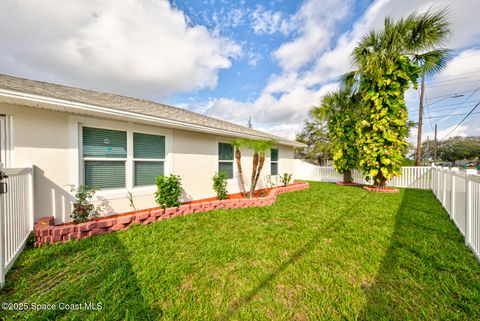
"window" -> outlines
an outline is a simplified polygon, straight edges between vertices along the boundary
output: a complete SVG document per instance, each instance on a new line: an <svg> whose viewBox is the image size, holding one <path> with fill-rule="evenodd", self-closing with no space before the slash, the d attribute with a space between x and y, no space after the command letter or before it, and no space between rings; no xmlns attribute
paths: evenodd
<svg viewBox="0 0 480 321"><path fill-rule="evenodd" d="M271 149L271 175L278 175L278 149Z"/></svg>
<svg viewBox="0 0 480 321"><path fill-rule="evenodd" d="M219 157L218 172L222 171L226 173L228 179L232 179L233 177L233 173L234 153L234 149L232 144L224 143L219 143L218 148L219 152L218 153Z"/></svg>
<svg viewBox="0 0 480 321"><path fill-rule="evenodd" d="M155 185L156 176L164 175L165 149L165 137L162 136L138 133L133 133L134 161L134 186L138 186Z"/></svg>
<svg viewBox="0 0 480 321"><path fill-rule="evenodd" d="M90 187L103 189L108 188L120 188L125 187L125 164L127 156L127 133L123 131L85 127L82 128L83 149L84 171L84 184Z"/></svg>

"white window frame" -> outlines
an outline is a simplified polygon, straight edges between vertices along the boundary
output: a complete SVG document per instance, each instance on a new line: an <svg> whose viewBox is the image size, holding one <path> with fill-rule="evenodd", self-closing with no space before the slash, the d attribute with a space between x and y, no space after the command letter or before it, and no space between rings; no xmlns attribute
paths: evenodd
<svg viewBox="0 0 480 321"><path fill-rule="evenodd" d="M220 160L219 157L219 152L220 154L219 148L219 144L222 143L229 144L233 146L233 159L232 163L233 177L227 179L227 184L230 186L235 185L237 181L238 177L238 173L236 163L235 151L235 147L231 141L221 139L217 139L216 143L217 155L216 171L214 172L218 172L219 164L221 162L229 162L231 161Z"/></svg>
<svg viewBox="0 0 480 321"><path fill-rule="evenodd" d="M127 176L128 170L127 172L128 150L128 134L127 130L122 130L110 128L96 126L92 126L84 124L81 124L80 133L80 148L81 154L80 152L82 166L80 170L82 179L82 184L85 184L85 162L90 161L108 161L125 162L125 186L117 188L106 188L102 189L103 191L122 190L128 187L127 183L128 179ZM113 157L85 157L83 154L83 127L90 128L112 130L124 132L126 133L127 157L122 158L118 157L117 158Z"/></svg>
<svg viewBox="0 0 480 321"><path fill-rule="evenodd" d="M140 196L153 195L156 189L155 185L134 187L133 132L164 136L165 140L164 174L169 176L173 171L173 153L172 149L173 143L173 130L165 128L158 128L154 126L127 122L123 121L106 120L102 119L71 115L69 118L69 156L70 162L69 181L76 185L84 184L84 167L82 127L91 127L123 131L127 131L127 141L126 176L126 188L117 188L105 189L98 191L96 195L110 200L117 199L122 199L126 197L128 190L134 196ZM112 160L121 160L121 158L115 158Z"/></svg>
<svg viewBox="0 0 480 321"><path fill-rule="evenodd" d="M157 134L153 134L148 132L140 131L132 131L131 136L132 134L132 182L133 188L137 189L142 188L155 187L155 184L150 185L146 185L136 186L135 183L135 162L159 162L157 163L163 162L164 173L166 176L166 171L165 167L166 157L167 153L166 152L167 137L164 135ZM164 158L160 159L156 158L153 159L149 158L135 158L134 155L134 151L133 153L134 148L133 144L134 144L133 134L136 134L134 133L140 134L144 134L157 136L161 136L165 138L165 150L164 154L165 154ZM128 131L127 133L127 138L128 136ZM128 149L128 144L127 147Z"/></svg>
<svg viewBox="0 0 480 321"><path fill-rule="evenodd" d="M2 163L4 167L13 167L13 163L12 159L13 155L11 141L12 143L12 120L11 116L7 115L0 114L0 130L1 132L0 137L3 141L0 144L0 163Z"/></svg>
<svg viewBox="0 0 480 321"><path fill-rule="evenodd" d="M280 150L277 146L277 148L271 148L270 151L270 175L273 177L278 177L280 174ZM277 161L273 161L271 157L271 151L272 149L276 149L278 153L278 159ZM278 164L277 165L277 174L273 175L271 172L271 165L274 163Z"/></svg>

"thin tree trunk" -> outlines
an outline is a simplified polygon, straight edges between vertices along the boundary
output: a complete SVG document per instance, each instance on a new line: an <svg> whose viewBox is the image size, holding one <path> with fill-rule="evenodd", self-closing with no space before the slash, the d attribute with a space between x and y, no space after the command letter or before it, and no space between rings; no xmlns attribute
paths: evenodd
<svg viewBox="0 0 480 321"><path fill-rule="evenodd" d="M236 148L235 156L236 158L237 168L239 176L240 184L240 190L243 198L246 194L244 179L243 176L243 171L241 163L241 153L239 149L240 148Z"/></svg>
<svg viewBox="0 0 480 321"><path fill-rule="evenodd" d="M256 151L253 156L253 161L252 172L250 188L250 197L253 197L254 195L254 187L255 189L254 183L258 167L259 155Z"/></svg>
<svg viewBox="0 0 480 321"><path fill-rule="evenodd" d="M423 114L423 110L424 88L424 74L422 74L420 91L419 110L419 120L418 124L417 141L416 165L416 166L420 166L421 159L422 143L422 136Z"/></svg>
<svg viewBox="0 0 480 321"><path fill-rule="evenodd" d="M265 153L261 153L259 157L259 162L257 171L256 175L253 189L255 190L256 187L258 183L259 177L261 173L262 169L264 165L265 159Z"/></svg>
<svg viewBox="0 0 480 321"><path fill-rule="evenodd" d="M343 182L346 183L351 183L353 181L352 177L351 172L350 170L347 170L343 172Z"/></svg>
<svg viewBox="0 0 480 321"><path fill-rule="evenodd" d="M386 188L386 179L383 175L383 174L379 172L380 173L376 175L374 179L374 187L383 189Z"/></svg>

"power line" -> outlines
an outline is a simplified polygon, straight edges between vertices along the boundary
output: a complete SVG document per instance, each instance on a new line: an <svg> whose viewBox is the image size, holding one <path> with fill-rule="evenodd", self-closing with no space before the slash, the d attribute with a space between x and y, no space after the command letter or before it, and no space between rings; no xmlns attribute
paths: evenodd
<svg viewBox="0 0 480 321"><path fill-rule="evenodd" d="M442 98L444 98L437 101L431 103L430 105L436 104L437 103L445 99L452 98L452 96L466 93L471 92L476 90L474 89L470 89L472 90L458 91L451 93L448 94L431 97L429 98L431 99Z"/></svg>
<svg viewBox="0 0 480 321"><path fill-rule="evenodd" d="M458 109L458 107L465 103L465 101L466 101L471 98L474 94L480 90L480 85L476 90L469 95L462 103L459 103L459 105L451 110L450 112L445 115L445 117L449 115L453 112ZM443 119L442 117L439 121L442 119Z"/></svg>
<svg viewBox="0 0 480 321"><path fill-rule="evenodd" d="M431 110L432 114L434 112L441 112L450 111L451 109L451 107L448 108L438 109ZM416 117L418 116L418 112L415 110L410 113L409 112L409 116ZM474 106L472 105L467 105L462 107L456 110L458 110L459 111L465 108L470 108Z"/></svg>
<svg viewBox="0 0 480 321"><path fill-rule="evenodd" d="M467 115L469 113L459 113L457 114L446 115L434 116L428 117L424 117L424 119L429 119L429 118L433 119L437 118L452 117ZM471 113L474 114L480 114L480 112L474 112L476 113Z"/></svg>
<svg viewBox="0 0 480 321"><path fill-rule="evenodd" d="M442 140L446 138L458 128L472 113L473 115L473 111L480 105L480 101L478 101L478 102L466 116L456 125L454 129L449 132Z"/></svg>

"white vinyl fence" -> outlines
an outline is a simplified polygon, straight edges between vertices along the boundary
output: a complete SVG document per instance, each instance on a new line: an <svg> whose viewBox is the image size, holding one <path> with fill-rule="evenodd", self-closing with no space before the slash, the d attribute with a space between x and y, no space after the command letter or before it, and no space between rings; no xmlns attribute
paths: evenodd
<svg viewBox="0 0 480 321"><path fill-rule="evenodd" d="M0 288L4 283L6 274L22 250L30 233L33 229L34 218L33 213L33 168L20 168L18 169L3 169L3 171L8 177L5 181L7 184L7 192L0 195Z"/></svg>
<svg viewBox="0 0 480 321"><path fill-rule="evenodd" d="M428 189L432 190L434 194L449 214L451 218L465 238L466 245L470 248L480 262L480 177L475 170L460 171L456 168L451 168L433 167L402 167L402 175L386 182L390 186L409 188ZM334 167L325 167L312 165L301 160L295 160L294 169L294 179L321 181L324 182L339 182L343 180L343 176L335 171ZM353 171L353 175L354 182L362 184L369 184L363 178L360 171Z"/></svg>
<svg viewBox="0 0 480 321"><path fill-rule="evenodd" d="M424 189L431 189L432 171L432 167L402 167L402 175L387 182L388 186ZM296 159L294 165L294 179L319 181L326 182L339 182L343 181L343 175L336 172L334 167L318 166ZM355 170L352 174L353 179L355 183L364 184L371 184L371 182L367 182L363 177L360 171Z"/></svg>
<svg viewBox="0 0 480 321"><path fill-rule="evenodd" d="M449 214L453 221L464 236L466 245L470 248L480 262L480 177L475 170L460 171L456 168L448 169L450 168L432 167L432 190L435 195Z"/></svg>

